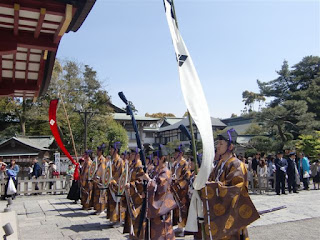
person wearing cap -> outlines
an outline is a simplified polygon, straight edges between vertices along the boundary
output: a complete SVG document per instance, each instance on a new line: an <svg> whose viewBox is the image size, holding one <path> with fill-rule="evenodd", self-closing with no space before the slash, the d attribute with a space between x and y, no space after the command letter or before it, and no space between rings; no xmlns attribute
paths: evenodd
<svg viewBox="0 0 320 240"><path fill-rule="evenodd" d="M150 144L146 144L145 148L146 162L147 172L151 178L154 170L154 165L152 160L153 158L153 153L154 149L152 145Z"/></svg>
<svg viewBox="0 0 320 240"><path fill-rule="evenodd" d="M219 156L219 160L215 162L212 172L205 187L201 191L201 198L203 203L205 224L206 239L249 239L248 235L247 226L260 217L248 194L247 170L244 163L237 159L234 154L237 136L237 134L232 128L226 132L218 135L217 148L216 154Z"/></svg>
<svg viewBox="0 0 320 240"><path fill-rule="evenodd" d="M93 206L92 189L93 188L92 183L93 182L89 181L89 171L92 164L92 159L91 161L90 155L92 151L88 150L86 150L83 156L84 162L81 169L80 177L81 203L83 207L81 208L84 210L89 210Z"/></svg>
<svg viewBox="0 0 320 240"><path fill-rule="evenodd" d="M277 152L277 156L275 160L276 172L276 194L279 195L280 195L280 184L281 186L281 190L282 194L286 194L285 191L285 183L286 175L288 164L287 160L284 158L283 157L283 151L281 150Z"/></svg>
<svg viewBox="0 0 320 240"><path fill-rule="evenodd" d="M111 225L118 226L120 222L120 213L121 215L121 220L123 220L125 216L125 209L122 205L117 196L119 185L119 180L122 173L124 171L125 163L119 154L120 152L121 144L120 142L117 142L110 144L110 152L112 164L112 179L110 182L108 190L107 215L107 219L110 219ZM118 205L116 201L118 201Z"/></svg>
<svg viewBox="0 0 320 240"><path fill-rule="evenodd" d="M290 194L293 190L293 193L299 193L297 192L296 181L296 165L295 160L296 156L295 152L291 152L290 151L288 160L287 174L288 178L287 180L288 186L288 190Z"/></svg>
<svg viewBox="0 0 320 240"><path fill-rule="evenodd" d="M125 204L127 208L125 219L124 233L130 233L130 239L139 239L137 235L138 235L139 226L141 213L141 207L143 202L143 198L145 197L143 185L141 178L144 174L143 166L140 157L139 150L141 150L137 148L131 150L128 164L129 164L128 179L128 183L126 184L125 195L125 200L126 200ZM132 224L132 230L130 229Z"/></svg>
<svg viewBox="0 0 320 240"><path fill-rule="evenodd" d="M175 209L177 206L176 202L171 191L171 171L167 167L167 160L168 154L164 146L160 146L159 150L154 152L154 162L155 166L154 175L152 179L146 172L141 178L148 182L147 187L147 193L146 216L148 225L147 227L145 223L143 226L143 231L141 230L140 234L142 234L137 237L140 239L149 239L153 240L164 239L169 239L167 240L175 239L173 228L171 220L171 210Z"/></svg>
<svg viewBox="0 0 320 240"><path fill-rule="evenodd" d="M189 193L188 195L189 189L189 184L191 175L190 166L184 157L184 153L189 150L181 145L175 149L174 157L174 161L171 169L172 175L172 183L171 187L175 198L178 204L178 208L174 209L173 225L178 225L178 227L175 231L175 235L179 237L184 237L184 228L186 224L190 202Z"/></svg>
<svg viewBox="0 0 320 240"><path fill-rule="evenodd" d="M106 159L103 155L104 149L104 144L101 144L103 145L97 147L97 169L93 177L93 206L96 211L94 214L99 215L103 212L104 212L107 200L107 198L105 190L99 188L102 186L102 182L104 175L105 177L106 165Z"/></svg>

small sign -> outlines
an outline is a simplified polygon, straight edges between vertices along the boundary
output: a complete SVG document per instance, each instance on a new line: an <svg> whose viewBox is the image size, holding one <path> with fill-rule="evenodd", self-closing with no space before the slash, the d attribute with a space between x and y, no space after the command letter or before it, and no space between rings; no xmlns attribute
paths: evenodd
<svg viewBox="0 0 320 240"><path fill-rule="evenodd" d="M55 162L56 168L59 173L59 175L61 170L60 159L60 153L58 152L54 154L55 158Z"/></svg>

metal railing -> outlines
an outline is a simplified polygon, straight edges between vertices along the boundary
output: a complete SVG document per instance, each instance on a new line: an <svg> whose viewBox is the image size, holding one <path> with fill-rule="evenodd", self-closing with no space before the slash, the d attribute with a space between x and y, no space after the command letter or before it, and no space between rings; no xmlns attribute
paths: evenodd
<svg viewBox="0 0 320 240"><path fill-rule="evenodd" d="M248 176L248 184L249 182L248 190L250 190L253 192L258 193L269 192L273 192L275 191L276 181L276 177L274 173L274 176L270 177L262 177L258 175L259 176Z"/></svg>
<svg viewBox="0 0 320 240"><path fill-rule="evenodd" d="M66 193L69 189L65 189L66 183L66 178L67 177L61 176L50 179L44 178L33 179L23 178L18 177L17 192L18 195L28 195L42 193L61 194ZM4 196L5 186L6 182L7 184L7 179L0 181L0 194ZM36 190L36 186L38 186L38 190Z"/></svg>

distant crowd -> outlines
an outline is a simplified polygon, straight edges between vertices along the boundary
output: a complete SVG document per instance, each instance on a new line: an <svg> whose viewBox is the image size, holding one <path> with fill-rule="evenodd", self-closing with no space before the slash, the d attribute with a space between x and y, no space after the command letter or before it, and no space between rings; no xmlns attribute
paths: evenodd
<svg viewBox="0 0 320 240"><path fill-rule="evenodd" d="M276 192L278 195L286 193L286 186L289 193L298 193L299 189L309 190L310 180L312 180L315 189L319 189L320 181L320 154L318 155L318 159L311 164L307 156L303 153L290 152L286 154L282 151L278 151L276 155L266 154L262 152L257 152L254 157L245 158L240 155L238 158L244 162L248 170L248 178L250 179L254 176L253 184L255 189L259 188L259 184L262 189L266 188L268 183L271 188L275 188ZM260 177L261 181L257 182L257 177Z"/></svg>
<svg viewBox="0 0 320 240"><path fill-rule="evenodd" d="M59 173L56 166L53 162L46 158L42 159L41 163L39 163L37 158L34 158L29 166L26 167L26 171L28 172L28 179L52 179L59 176ZM0 161L0 182L7 178L7 182L5 188L4 195L0 196L2 200L6 199L10 195L12 195L13 200L17 194L7 194L8 190L9 182L13 181L16 190L17 192L18 180L18 175L21 169L13 158L8 165L4 162ZM73 165L69 165L68 169L66 172L66 178L65 189L69 190L71 185L72 176L73 176L74 169ZM38 182L35 182L35 190L39 190ZM54 182L49 182L49 189L52 189Z"/></svg>

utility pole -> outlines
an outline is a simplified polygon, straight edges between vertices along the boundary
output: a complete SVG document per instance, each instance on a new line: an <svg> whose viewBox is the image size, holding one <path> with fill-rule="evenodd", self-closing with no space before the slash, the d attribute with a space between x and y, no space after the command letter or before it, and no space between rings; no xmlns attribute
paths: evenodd
<svg viewBox="0 0 320 240"><path fill-rule="evenodd" d="M84 111L80 110L77 110L77 111L81 117L83 121L84 125L84 151L88 150L87 149L87 130L88 124L90 120L92 117L96 112L86 109ZM83 118L82 116L83 113Z"/></svg>

